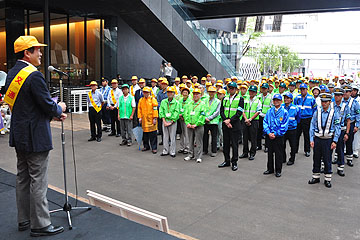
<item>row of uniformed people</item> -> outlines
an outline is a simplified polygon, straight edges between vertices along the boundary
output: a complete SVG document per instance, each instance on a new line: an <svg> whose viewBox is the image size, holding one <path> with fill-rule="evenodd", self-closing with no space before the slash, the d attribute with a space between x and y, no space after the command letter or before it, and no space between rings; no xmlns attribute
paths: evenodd
<svg viewBox="0 0 360 240"><path fill-rule="evenodd" d="M270 87L263 83L261 86L261 93L256 98L257 88L251 85L247 92L248 93L243 94L244 91L239 91L240 95L245 97L244 112L244 120L246 127L250 127L249 123L253 122L256 122L251 125L256 125L258 115L262 114L262 115L267 113L261 108L265 105L266 108L269 108L269 100L265 101L268 94L266 89ZM311 96L307 92L308 87L304 84L305 85L300 85L301 93L295 102L299 106L300 110L298 112L298 119L306 119L307 115L311 117L313 109L316 105L314 106ZM289 160L289 165L293 163L294 159L295 151L291 151L291 156ZM292 136L288 138L290 142L291 147L293 149L295 144L291 144L295 141L291 141L294 135L293 133L287 135ZM256 100L262 99L262 101L260 104L262 105L260 110L258 106L259 104ZM293 131L296 127L292 125L292 129L288 129ZM290 91L284 93L283 95L291 93ZM254 102L258 103L253 106ZM249 96L243 96L247 94ZM294 109L294 106L290 107ZM246 151L245 147L243 151ZM234 87L237 85L235 83ZM290 97L285 97L286 99ZM256 110L254 109L256 105ZM174 142L173 140L169 142Z"/></svg>

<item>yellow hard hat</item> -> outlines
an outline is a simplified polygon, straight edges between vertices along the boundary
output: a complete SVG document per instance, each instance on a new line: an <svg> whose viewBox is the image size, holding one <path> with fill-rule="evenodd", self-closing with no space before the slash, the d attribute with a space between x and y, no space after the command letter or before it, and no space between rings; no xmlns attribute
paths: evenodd
<svg viewBox="0 0 360 240"><path fill-rule="evenodd" d="M131 80L138 80L138 77L136 76L132 76Z"/></svg>
<svg viewBox="0 0 360 240"><path fill-rule="evenodd" d="M146 86L146 87L143 88L143 92L151 92L151 88Z"/></svg>
<svg viewBox="0 0 360 240"><path fill-rule="evenodd" d="M98 85L96 81L91 81L89 85L91 86L92 85L96 85L97 86Z"/></svg>
<svg viewBox="0 0 360 240"><path fill-rule="evenodd" d="M46 44L39 43L35 36L21 36L17 38L14 43L14 52L17 53L23 51L32 47L36 47L47 46Z"/></svg>
<svg viewBox="0 0 360 240"><path fill-rule="evenodd" d="M210 82L206 82L205 86L212 86L212 83Z"/></svg>
<svg viewBox="0 0 360 240"><path fill-rule="evenodd" d="M139 83L146 83L145 79L144 78L140 78Z"/></svg>
<svg viewBox="0 0 360 240"><path fill-rule="evenodd" d="M176 77L175 80L175 82L180 82L180 78L178 77Z"/></svg>
<svg viewBox="0 0 360 240"><path fill-rule="evenodd" d="M197 93L201 94L201 90L199 88L195 88L193 91L193 95L195 93Z"/></svg>
<svg viewBox="0 0 360 240"><path fill-rule="evenodd" d="M214 86L210 86L207 91L210 92L216 92L217 91L215 87Z"/></svg>
<svg viewBox="0 0 360 240"><path fill-rule="evenodd" d="M118 83L117 79L112 79L111 84L115 83L118 84Z"/></svg>
<svg viewBox="0 0 360 240"><path fill-rule="evenodd" d="M222 94L226 94L226 93L225 89L220 89L219 88L218 93Z"/></svg>
<svg viewBox="0 0 360 240"><path fill-rule="evenodd" d="M167 87L167 91L170 92L176 92L176 88L173 86L169 86L171 87Z"/></svg>
<svg viewBox="0 0 360 240"><path fill-rule="evenodd" d="M158 82L158 80L154 78L150 81L153 82Z"/></svg>

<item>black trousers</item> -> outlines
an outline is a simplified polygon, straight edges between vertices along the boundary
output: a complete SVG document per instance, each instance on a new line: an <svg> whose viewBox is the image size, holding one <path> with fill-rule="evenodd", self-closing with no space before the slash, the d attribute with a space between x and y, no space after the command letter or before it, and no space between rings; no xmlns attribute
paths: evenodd
<svg viewBox="0 0 360 240"><path fill-rule="evenodd" d="M274 172L274 152L275 154L275 172L280 173L281 173L284 156L283 147L284 149L284 137L282 136L278 136L274 138L276 139L270 139L267 135L266 138L268 138L268 155L267 170Z"/></svg>
<svg viewBox="0 0 360 240"><path fill-rule="evenodd" d="M158 122L157 120L158 124L158 130L160 136L161 134L161 142L163 142L163 129L162 131L163 122L161 118L158 118Z"/></svg>
<svg viewBox="0 0 360 240"><path fill-rule="evenodd" d="M203 145L203 151L204 153L208 153L209 137L209 130L211 134L211 151L212 153L216 153L217 151L217 141L218 125L216 124L205 124L204 126Z"/></svg>
<svg viewBox="0 0 360 240"><path fill-rule="evenodd" d="M259 126L257 136L257 147L261 149L262 147L262 139L264 134L263 131L263 123L264 117L259 116ZM267 138L265 138L265 148L269 147L267 146Z"/></svg>
<svg viewBox="0 0 360 240"><path fill-rule="evenodd" d="M250 139L251 144L250 155L251 155L255 156L256 152L257 142L257 135L259 124L259 120L253 120L250 126L247 126L244 122L243 141L243 152L244 154L248 154L249 152L249 147L248 142Z"/></svg>
<svg viewBox="0 0 360 240"><path fill-rule="evenodd" d="M106 109L107 104L104 104L102 107L102 111L101 109L102 114L101 118L103 122L103 124L110 124L111 122L109 110Z"/></svg>
<svg viewBox="0 0 360 240"><path fill-rule="evenodd" d="M294 162L295 160L296 151L297 147L297 130L295 129L291 130L289 130L285 133L284 138L284 161L286 161L286 142L288 139L290 146L290 156L289 161Z"/></svg>
<svg viewBox="0 0 360 240"><path fill-rule="evenodd" d="M98 112L92 107L89 107L89 110L88 115L90 123L91 137L94 138L101 138L102 136L101 120L102 118L102 110Z"/></svg>
<svg viewBox="0 0 360 240"><path fill-rule="evenodd" d="M299 125L298 123L297 132L297 144L296 153L298 152L300 140L300 137L303 132L304 136L304 152L310 152L310 137L309 133L311 120L313 118L308 118L304 119L301 119Z"/></svg>
<svg viewBox="0 0 360 240"><path fill-rule="evenodd" d="M157 150L157 131L152 131L154 132L144 132L143 135L143 142L144 148L149 149L150 149L150 145L152 150Z"/></svg>
<svg viewBox="0 0 360 240"><path fill-rule="evenodd" d="M348 156L350 157L347 157L351 159L353 154L353 148L354 134L355 136L354 132L355 122L354 122L350 124L350 131L348 136L348 140L345 142L346 148L346 154L344 155ZM347 160L349 160L348 158Z"/></svg>
<svg viewBox="0 0 360 240"><path fill-rule="evenodd" d="M116 108L112 109L114 110L109 110L110 114L111 122L111 133L118 134L122 133L121 132L120 127L120 121L118 119L118 109Z"/></svg>
<svg viewBox="0 0 360 240"><path fill-rule="evenodd" d="M238 159L238 146L239 134L240 130L234 130L230 128L228 128L223 122L222 126L223 134L223 152L225 160L225 161L229 163L230 161L230 145L232 148L232 155L231 162L233 163L237 163Z"/></svg>

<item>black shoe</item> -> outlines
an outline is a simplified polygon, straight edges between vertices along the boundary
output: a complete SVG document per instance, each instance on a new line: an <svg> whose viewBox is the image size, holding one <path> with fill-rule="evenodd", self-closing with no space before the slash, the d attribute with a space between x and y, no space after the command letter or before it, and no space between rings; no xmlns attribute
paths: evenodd
<svg viewBox="0 0 360 240"><path fill-rule="evenodd" d="M111 129L106 129L105 132L111 132Z"/></svg>
<svg viewBox="0 0 360 240"><path fill-rule="evenodd" d="M163 153L161 153L160 156L166 156L170 154L166 153L168 154Z"/></svg>
<svg viewBox="0 0 360 240"><path fill-rule="evenodd" d="M150 150L150 148L144 148L140 151L144 151L142 152Z"/></svg>
<svg viewBox="0 0 360 240"><path fill-rule="evenodd" d="M184 150L183 153L184 154L188 154L189 153L188 150Z"/></svg>
<svg viewBox="0 0 360 240"><path fill-rule="evenodd" d="M250 161L254 160L255 155L250 155L249 159Z"/></svg>
<svg viewBox="0 0 360 240"><path fill-rule="evenodd" d="M181 149L177 152L179 153L183 153L184 151L185 150Z"/></svg>
<svg viewBox="0 0 360 240"><path fill-rule="evenodd" d="M352 160L348 160L347 163L348 166L353 167L353 163Z"/></svg>
<svg viewBox="0 0 360 240"><path fill-rule="evenodd" d="M268 148L266 147L265 146L264 152L267 153L268 152Z"/></svg>
<svg viewBox="0 0 360 240"><path fill-rule="evenodd" d="M117 134L113 133L109 133L111 134L108 134L108 136L115 136Z"/></svg>
<svg viewBox="0 0 360 240"><path fill-rule="evenodd" d="M101 137L100 137L96 139L97 142L101 142L102 141Z"/></svg>
<svg viewBox="0 0 360 240"><path fill-rule="evenodd" d="M230 166L230 162L227 162L225 161L217 166L220 168L229 167Z"/></svg>
<svg viewBox="0 0 360 240"><path fill-rule="evenodd" d="M132 142L128 142L127 145L129 148L132 144Z"/></svg>
<svg viewBox="0 0 360 240"><path fill-rule="evenodd" d="M176 157L175 153L174 155L172 155L170 154L171 157L174 158Z"/></svg>
<svg viewBox="0 0 360 240"><path fill-rule="evenodd" d="M357 154L353 154L354 159L355 158L359 158L359 155Z"/></svg>
<svg viewBox="0 0 360 240"><path fill-rule="evenodd" d="M331 188L332 187L331 182L332 181L328 181L326 180L325 179L324 184L327 188Z"/></svg>
<svg viewBox="0 0 360 240"><path fill-rule="evenodd" d="M239 140L239 144L242 144L244 142L241 140Z"/></svg>
<svg viewBox="0 0 360 240"><path fill-rule="evenodd" d="M237 171L238 170L237 163L232 163L232 166L231 167L232 171Z"/></svg>
<svg viewBox="0 0 360 240"><path fill-rule="evenodd" d="M163 145L163 142L160 142L159 145Z"/></svg>
<svg viewBox="0 0 360 240"><path fill-rule="evenodd" d="M294 164L294 161L290 161L290 159L287 163L288 166L290 166Z"/></svg>
<svg viewBox="0 0 360 240"><path fill-rule="evenodd" d="M267 170L262 174L266 175L273 174L275 172Z"/></svg>
<svg viewBox="0 0 360 240"><path fill-rule="evenodd" d="M127 142L128 141L124 140L120 143L120 146L123 146L127 144Z"/></svg>
<svg viewBox="0 0 360 240"><path fill-rule="evenodd" d="M308 157L310 157L310 152L305 152L305 156Z"/></svg>
<svg viewBox="0 0 360 240"><path fill-rule="evenodd" d="M337 159L333 159L332 162L332 164L337 164Z"/></svg>
<svg viewBox="0 0 360 240"><path fill-rule="evenodd" d="M60 233L64 231L64 228L60 226L54 226L50 225L44 228L38 229L31 229L30 235L33 237L48 236L54 235Z"/></svg>
<svg viewBox="0 0 360 240"><path fill-rule="evenodd" d="M262 150L262 147L260 146L261 147L257 146L256 149L257 150Z"/></svg>
<svg viewBox="0 0 360 240"><path fill-rule="evenodd" d="M120 137L121 135L120 134L116 134L116 137Z"/></svg>
<svg viewBox="0 0 360 240"><path fill-rule="evenodd" d="M30 228L30 221L28 220L29 221L25 221L18 224L18 231L24 231Z"/></svg>
<svg viewBox="0 0 360 240"><path fill-rule="evenodd" d="M244 158L248 158L248 154L243 153L243 154L239 156L240 159Z"/></svg>
<svg viewBox="0 0 360 240"><path fill-rule="evenodd" d="M307 182L309 183L307 184L315 184L320 182L320 179L318 178L313 178Z"/></svg>
<svg viewBox="0 0 360 240"><path fill-rule="evenodd" d="M281 173L280 172L276 172L278 173L275 173L275 175L277 178L281 177Z"/></svg>
<svg viewBox="0 0 360 240"><path fill-rule="evenodd" d="M346 176L345 175L344 170L337 170L337 174L342 177Z"/></svg>
<svg viewBox="0 0 360 240"><path fill-rule="evenodd" d="M157 153L157 150L152 150L152 153L155 154Z"/></svg>
<svg viewBox="0 0 360 240"><path fill-rule="evenodd" d="M95 141L97 139L94 137L90 137L92 138L88 139L88 141Z"/></svg>

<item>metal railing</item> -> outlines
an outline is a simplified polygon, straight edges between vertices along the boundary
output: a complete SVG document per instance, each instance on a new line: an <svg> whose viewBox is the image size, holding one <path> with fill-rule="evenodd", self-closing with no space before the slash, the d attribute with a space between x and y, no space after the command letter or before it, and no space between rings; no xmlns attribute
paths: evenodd
<svg viewBox="0 0 360 240"><path fill-rule="evenodd" d="M226 54L221 51L217 45L216 42L217 39L211 38L207 32L207 29L201 26L199 21L193 20L190 19L195 19L194 17L181 0L168 0L169 2L183 19L187 24L200 39L203 43L215 57L229 74L232 76L240 76L241 74L237 72L235 67L230 61L227 57Z"/></svg>

